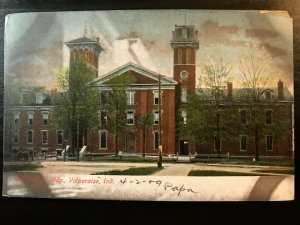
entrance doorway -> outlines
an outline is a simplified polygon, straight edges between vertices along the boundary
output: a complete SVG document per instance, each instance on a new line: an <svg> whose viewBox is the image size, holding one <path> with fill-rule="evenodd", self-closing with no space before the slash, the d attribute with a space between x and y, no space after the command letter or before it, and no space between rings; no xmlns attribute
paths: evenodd
<svg viewBox="0 0 300 225"><path fill-rule="evenodd" d="M189 144L187 140L180 140L180 145L179 154L182 155L188 155L189 151Z"/></svg>
<svg viewBox="0 0 300 225"><path fill-rule="evenodd" d="M128 153L132 153L135 152L135 136L132 134L130 134L126 136L126 147L125 151Z"/></svg>

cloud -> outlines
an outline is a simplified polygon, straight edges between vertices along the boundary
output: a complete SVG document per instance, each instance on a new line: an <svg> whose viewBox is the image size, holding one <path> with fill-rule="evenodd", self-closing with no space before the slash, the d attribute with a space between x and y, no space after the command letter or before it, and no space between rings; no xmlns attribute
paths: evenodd
<svg viewBox="0 0 300 225"><path fill-rule="evenodd" d="M284 56L287 55L287 52L283 49L272 45L268 43L261 43L263 44L259 44L263 47L269 52L272 57Z"/></svg>
<svg viewBox="0 0 300 225"><path fill-rule="evenodd" d="M247 29L246 31L246 35L247 37L256 38L275 38L279 36L280 35L279 32L275 31L276 30L259 29Z"/></svg>
<svg viewBox="0 0 300 225"><path fill-rule="evenodd" d="M216 44L222 44L235 47L236 46L242 46L246 44L246 42L244 41L238 40L234 40L232 37L237 35L239 31L239 27L235 26L220 26L218 22L210 21L212 20L206 20L199 29L199 35L200 43L202 43L202 45L208 46Z"/></svg>

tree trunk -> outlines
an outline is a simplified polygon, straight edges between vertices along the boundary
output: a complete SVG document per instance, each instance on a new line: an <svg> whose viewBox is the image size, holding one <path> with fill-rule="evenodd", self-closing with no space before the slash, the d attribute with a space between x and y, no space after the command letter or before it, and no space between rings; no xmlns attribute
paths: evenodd
<svg viewBox="0 0 300 225"><path fill-rule="evenodd" d="M217 146L217 150L218 158L222 157L221 156L220 151L221 144L220 139L220 133L219 135L220 131L220 125L219 127L220 119L220 114L221 113L217 112L217 143L218 141Z"/></svg>
<svg viewBox="0 0 300 225"><path fill-rule="evenodd" d="M259 135L258 128L255 128L255 160L258 161L259 161Z"/></svg>
<svg viewBox="0 0 300 225"><path fill-rule="evenodd" d="M143 157L145 157L146 147L146 129L144 125L143 130Z"/></svg>

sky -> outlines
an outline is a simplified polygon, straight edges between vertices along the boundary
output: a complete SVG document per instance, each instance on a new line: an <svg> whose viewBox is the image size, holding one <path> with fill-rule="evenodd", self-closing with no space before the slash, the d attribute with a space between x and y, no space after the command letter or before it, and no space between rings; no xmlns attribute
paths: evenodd
<svg viewBox="0 0 300 225"><path fill-rule="evenodd" d="M238 61L242 52L253 44L265 49L272 58L271 68L275 73L273 81L274 87L279 79L283 80L285 86L293 93L293 35L292 20L288 15L255 11L205 10L133 10L129 11L104 11L70 12L24 13L10 15L6 18L5 31L5 83L17 80L26 85L44 86L49 89L55 86L56 79L55 74L57 70L68 66L69 60L69 52L64 42L84 36L85 25L88 37L94 40L97 36L105 50L99 56L99 76L127 63L132 62L169 77L173 75L173 52L170 43L175 25L194 25L198 31L199 47L196 54L196 72L198 79L202 74L203 66L213 57L220 57L231 63L233 78L238 72Z"/></svg>

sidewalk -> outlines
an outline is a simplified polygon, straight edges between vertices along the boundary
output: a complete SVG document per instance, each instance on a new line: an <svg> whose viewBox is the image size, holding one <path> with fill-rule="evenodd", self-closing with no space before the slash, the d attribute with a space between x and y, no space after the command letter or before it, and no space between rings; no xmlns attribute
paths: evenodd
<svg viewBox="0 0 300 225"><path fill-rule="evenodd" d="M198 168L191 164L184 164L180 163L182 164L171 164L173 165L168 164L163 167L165 168L158 172L150 175L155 176L187 176L190 171L194 168Z"/></svg>

